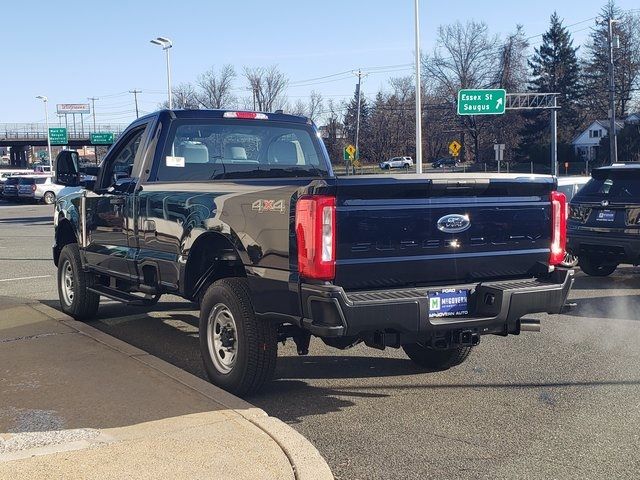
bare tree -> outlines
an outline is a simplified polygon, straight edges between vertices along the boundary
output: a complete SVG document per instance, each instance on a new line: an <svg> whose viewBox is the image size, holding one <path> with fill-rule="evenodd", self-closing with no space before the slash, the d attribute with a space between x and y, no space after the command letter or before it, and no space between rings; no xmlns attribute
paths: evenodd
<svg viewBox="0 0 640 480"><path fill-rule="evenodd" d="M311 120L315 122L318 120L321 113L323 109L323 102L324 104L322 94L314 90L311 92L307 110L306 114Z"/></svg>
<svg viewBox="0 0 640 480"><path fill-rule="evenodd" d="M233 65L227 64L217 72L212 68L199 76L198 80L198 84L200 91L198 94L198 100L203 108L213 109L230 108L234 107L237 103L237 99L232 93L234 79L237 77Z"/></svg>
<svg viewBox="0 0 640 480"><path fill-rule="evenodd" d="M248 81L253 97L255 109L268 112L283 107L286 102L285 91L288 84L288 77L275 66L267 67L257 67L253 68L247 67L244 68L244 75Z"/></svg>
<svg viewBox="0 0 640 480"><path fill-rule="evenodd" d="M441 102L450 101L454 102L459 89L468 88L486 88L492 86L495 81L495 67L499 59L498 38L494 35L490 35L486 24L472 21L465 24L458 22L451 25L440 26L438 30L438 36L433 53L423 59L425 77L428 83L433 82L437 84L436 90L442 95ZM488 120L479 116L466 116L461 119L463 135L468 133L473 141L473 155L476 161L481 161L481 137L489 124Z"/></svg>
<svg viewBox="0 0 640 480"><path fill-rule="evenodd" d="M295 104L291 107L286 109L287 112L292 114L295 115L302 116L306 116L307 114L307 106L302 99L298 99Z"/></svg>
<svg viewBox="0 0 640 480"><path fill-rule="evenodd" d="M200 105L197 92L191 83L181 83L172 89L172 94L173 98L172 101L174 109L199 109ZM165 101L160 104L161 108L168 108L168 101Z"/></svg>

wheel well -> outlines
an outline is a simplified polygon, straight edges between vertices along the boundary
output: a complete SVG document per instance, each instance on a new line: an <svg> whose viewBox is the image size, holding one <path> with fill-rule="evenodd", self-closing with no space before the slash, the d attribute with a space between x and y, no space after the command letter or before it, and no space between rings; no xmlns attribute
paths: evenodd
<svg viewBox="0 0 640 480"><path fill-rule="evenodd" d="M184 280L184 294L186 298L194 299L207 284L219 279L229 277L246 277L246 272L238 252L228 239L217 233L205 233L199 237L189 251Z"/></svg>
<svg viewBox="0 0 640 480"><path fill-rule="evenodd" d="M58 261L60 253L65 245L73 243L77 243L77 240L74 229L70 221L66 219L60 219L57 227L55 233L55 246L53 254L54 256L54 264L57 266Z"/></svg>

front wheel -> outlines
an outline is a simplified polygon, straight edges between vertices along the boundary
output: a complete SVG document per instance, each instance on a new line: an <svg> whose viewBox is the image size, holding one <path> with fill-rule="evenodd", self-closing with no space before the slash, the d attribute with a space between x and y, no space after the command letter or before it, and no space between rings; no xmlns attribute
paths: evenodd
<svg viewBox="0 0 640 480"><path fill-rule="evenodd" d="M403 349L407 355L412 361L420 366L433 370L445 370L454 366L459 365L465 361L470 354L472 347L468 346L461 346L443 350L430 348L417 343L403 345Z"/></svg>
<svg viewBox="0 0 640 480"><path fill-rule="evenodd" d="M606 263L599 261L592 257L585 257L581 256L578 263L582 271L591 276L605 277L611 274L615 271L617 267L617 263Z"/></svg>
<svg viewBox="0 0 640 480"><path fill-rule="evenodd" d="M98 310L100 297L99 295L89 290L89 287L93 285L94 279L94 274L83 271L78 245L74 243L63 246L58 262L58 286L59 298L63 312L80 321L85 321L94 317Z"/></svg>
<svg viewBox="0 0 640 480"><path fill-rule="evenodd" d="M229 278L216 281L208 288L201 301L199 325L200 347L206 372L212 383L237 395L247 395L258 391L272 376L275 369L277 354L277 330L275 325L267 320L256 318L252 305L246 280L242 278Z"/></svg>

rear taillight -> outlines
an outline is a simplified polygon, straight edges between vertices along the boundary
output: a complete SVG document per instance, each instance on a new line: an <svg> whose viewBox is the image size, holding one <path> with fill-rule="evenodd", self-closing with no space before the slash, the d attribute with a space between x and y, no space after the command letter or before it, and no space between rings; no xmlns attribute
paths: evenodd
<svg viewBox="0 0 640 480"><path fill-rule="evenodd" d="M566 197L562 192L553 191L550 196L552 211L552 227L551 244L549 265L558 265L562 263L564 259L566 251L566 236L567 214L567 206Z"/></svg>
<svg viewBox="0 0 640 480"><path fill-rule="evenodd" d="M331 280L335 278L336 224L336 198L332 196L319 195L299 198L296 205L296 230L298 254L298 265L300 276L308 279Z"/></svg>

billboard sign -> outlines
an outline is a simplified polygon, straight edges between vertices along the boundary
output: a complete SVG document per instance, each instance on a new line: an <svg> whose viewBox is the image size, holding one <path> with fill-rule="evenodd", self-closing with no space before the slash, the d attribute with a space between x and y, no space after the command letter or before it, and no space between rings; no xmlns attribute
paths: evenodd
<svg viewBox="0 0 640 480"><path fill-rule="evenodd" d="M57 114L90 114L90 104L57 104Z"/></svg>

